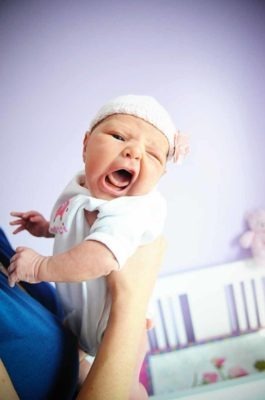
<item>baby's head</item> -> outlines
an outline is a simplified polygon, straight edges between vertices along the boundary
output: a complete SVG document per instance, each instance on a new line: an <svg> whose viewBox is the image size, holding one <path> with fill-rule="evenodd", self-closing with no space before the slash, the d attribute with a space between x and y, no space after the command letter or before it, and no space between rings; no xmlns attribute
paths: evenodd
<svg viewBox="0 0 265 400"><path fill-rule="evenodd" d="M175 126L167 111L154 98L147 96L126 95L118 97L110 101L100 109L91 123L89 132L85 136L84 143L83 156L86 167L86 186L91 192L93 196L109 199L122 196L139 195L146 194L155 186L165 170L166 162L172 159L177 160L187 151L187 144L179 141L180 136L176 132ZM185 152L182 151L185 146Z"/></svg>
<svg viewBox="0 0 265 400"><path fill-rule="evenodd" d="M177 130L169 114L163 106L153 97L141 95L127 95L123 96L120 96L111 100L102 107L91 122L90 127L90 132L97 125L107 117L112 115L119 114L130 115L141 119L152 125L166 137L168 141L168 151L167 160L171 159L174 151L174 137ZM159 135L159 132L155 133Z"/></svg>

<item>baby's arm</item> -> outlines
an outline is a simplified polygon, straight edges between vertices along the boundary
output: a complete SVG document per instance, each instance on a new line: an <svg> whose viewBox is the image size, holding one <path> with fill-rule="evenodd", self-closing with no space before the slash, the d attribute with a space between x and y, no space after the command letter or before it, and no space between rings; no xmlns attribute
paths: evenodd
<svg viewBox="0 0 265 400"><path fill-rule="evenodd" d="M36 211L31 211L25 212L11 212L10 215L19 219L17 219L10 222L10 225L14 226L18 226L13 233L16 234L24 230L26 230L34 236L39 237L53 237L54 235L49 232L49 222L43 216L43 215Z"/></svg>
<svg viewBox="0 0 265 400"><path fill-rule="evenodd" d="M13 287L18 281L24 281L32 283L36 283L42 281L65 282L79 282L97 278L101 276L108 275L110 272L118 270L119 266L117 261L112 253L106 246L99 242L91 240L87 240L67 251L50 257L45 257L26 247L20 247L16 249L16 254L12 257L10 265L8 269L9 275L9 284Z"/></svg>

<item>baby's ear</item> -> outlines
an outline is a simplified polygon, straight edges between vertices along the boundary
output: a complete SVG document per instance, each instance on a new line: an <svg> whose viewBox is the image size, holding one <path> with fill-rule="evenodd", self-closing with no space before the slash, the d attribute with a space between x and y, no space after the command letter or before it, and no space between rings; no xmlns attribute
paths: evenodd
<svg viewBox="0 0 265 400"><path fill-rule="evenodd" d="M90 133L91 132L87 131L84 136L83 143L83 153L82 151L83 160L85 163L86 154L87 144L90 137Z"/></svg>

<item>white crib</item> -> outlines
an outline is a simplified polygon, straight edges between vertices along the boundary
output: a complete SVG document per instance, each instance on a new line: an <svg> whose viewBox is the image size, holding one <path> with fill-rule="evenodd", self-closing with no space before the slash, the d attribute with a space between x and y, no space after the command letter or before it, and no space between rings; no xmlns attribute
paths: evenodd
<svg viewBox="0 0 265 400"><path fill-rule="evenodd" d="M154 313L155 328L149 332L149 342L150 350L147 358L150 384L150 391L153 395L152 399L194 399L221 399L236 398L237 400L250 399L246 394L249 389L253 395L253 387L258 392L251 399L258 400L265 400L265 372L260 372L253 367L254 361L260 359L265 361L265 349L263 352L263 340L265 346L265 265L257 265L252 259L248 259L226 264L190 271L177 273L173 275L160 278L157 282L151 303ZM218 354L218 350L226 354L226 364L230 367L229 371L233 370L233 366L229 365L229 361L236 363L236 354L241 363L248 366L247 374L239 379L219 379L215 385L202 385L194 382L195 376L194 368L198 369L200 374L204 368L214 374L223 372L223 367L215 370L209 362L200 363L199 358ZM243 361L238 351L244 352L246 345L251 349ZM185 372L185 365L193 374L192 380L187 384L188 371ZM247 385L248 390L242 388ZM238 390L243 392L232 392Z"/></svg>

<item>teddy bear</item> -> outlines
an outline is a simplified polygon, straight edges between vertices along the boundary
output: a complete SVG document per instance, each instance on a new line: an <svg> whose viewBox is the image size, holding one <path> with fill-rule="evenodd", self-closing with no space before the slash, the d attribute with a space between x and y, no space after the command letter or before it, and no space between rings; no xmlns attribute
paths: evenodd
<svg viewBox="0 0 265 400"><path fill-rule="evenodd" d="M246 218L248 225L249 229L240 237L240 243L243 248L248 249L250 248L254 259L256 262L264 264L265 262L265 209L259 209L248 214Z"/></svg>

